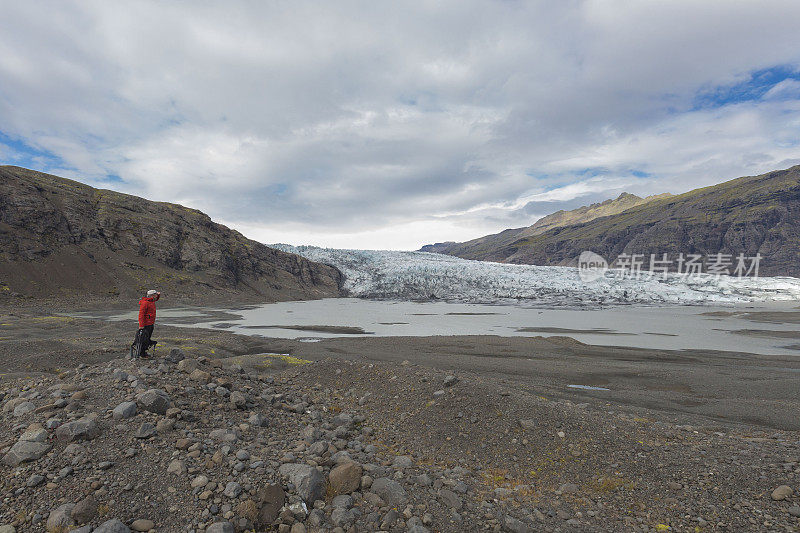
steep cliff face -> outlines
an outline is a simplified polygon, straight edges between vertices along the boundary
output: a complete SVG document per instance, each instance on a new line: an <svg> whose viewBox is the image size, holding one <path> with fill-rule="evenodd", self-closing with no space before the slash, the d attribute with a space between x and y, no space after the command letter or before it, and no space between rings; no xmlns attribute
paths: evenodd
<svg viewBox="0 0 800 533"><path fill-rule="evenodd" d="M680 195L655 199L613 215L597 218L583 223L554 228L537 235L513 238L494 250L492 260L512 263L544 265L572 265L583 250L591 250L611 261L621 254L670 254L674 259L679 253L708 255L717 253L752 256L761 253L760 274L800 276L800 165L762 175L743 177L713 186L697 189Z"/></svg>
<svg viewBox="0 0 800 533"><path fill-rule="evenodd" d="M508 249L516 241L544 233L555 228L584 223L602 217L617 214L633 207L647 203L651 201L671 197L668 193L643 198L627 193L622 193L619 197L594 204L567 211L561 210L541 218L531 226L505 230L499 233L485 236L461 243L449 242L423 246L419 251L446 254L468 259L504 262L508 259Z"/></svg>
<svg viewBox="0 0 800 533"><path fill-rule="evenodd" d="M213 221L202 212L174 204L152 201L111 191L96 189L74 181L17 167L2 166L0 170L0 291L35 297L62 297L81 294L89 297L132 296L152 286L187 300L239 296L270 301L338 296L342 275L334 268L265 246Z"/></svg>

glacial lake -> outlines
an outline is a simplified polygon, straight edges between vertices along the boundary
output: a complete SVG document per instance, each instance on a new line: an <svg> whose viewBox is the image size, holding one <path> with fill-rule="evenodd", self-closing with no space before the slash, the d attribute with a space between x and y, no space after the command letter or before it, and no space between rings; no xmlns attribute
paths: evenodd
<svg viewBox="0 0 800 533"><path fill-rule="evenodd" d="M677 350L705 349L764 354L800 355L800 310L796 301L744 304L733 306L645 306L627 305L602 308L571 309L565 308L536 308L508 305L488 305L459 303L391 301L350 298L338 298L312 301L287 302L235 308L159 308L157 324L225 330L243 334L296 339L312 342L330 337L487 335L510 336L567 336L589 344ZM134 330L137 311L125 313L80 313L83 317L130 321Z"/></svg>

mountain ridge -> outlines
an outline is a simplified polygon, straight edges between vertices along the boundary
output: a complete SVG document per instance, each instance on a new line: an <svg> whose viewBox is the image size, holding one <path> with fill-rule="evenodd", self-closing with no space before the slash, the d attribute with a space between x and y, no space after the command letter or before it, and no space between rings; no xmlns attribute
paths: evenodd
<svg viewBox="0 0 800 533"><path fill-rule="evenodd" d="M590 250L612 261L621 254L661 255L665 253L674 258L681 254L743 254L749 257L762 256L759 274L771 276L800 276L800 165L782 170L778 170L755 176L745 176L678 195L660 198L627 209L617 214L597 218L583 223L554 228L540 234L516 239L493 250L492 260L509 263L543 265L573 265L582 251Z"/></svg>
<svg viewBox="0 0 800 533"><path fill-rule="evenodd" d="M149 288L161 289L182 300L212 300L235 295L238 299L271 301L336 296L340 294L341 274L334 268L268 247L214 221L201 211L172 203L151 201L134 196L89 186L73 180L13 166L0 166L0 295L16 294L37 298L62 298L80 295L87 298L132 297Z"/></svg>
<svg viewBox="0 0 800 533"><path fill-rule="evenodd" d="M460 243L456 242L437 243L432 245L424 245L419 251L452 255L466 259L503 261L502 256L497 254L497 250L509 245L520 239L541 234L555 228L590 221L596 218L617 214L630 208L655 200L670 197L671 193L665 193L648 196L643 198L623 191L618 197L569 210L560 210L540 218L532 225L519 228L513 228Z"/></svg>

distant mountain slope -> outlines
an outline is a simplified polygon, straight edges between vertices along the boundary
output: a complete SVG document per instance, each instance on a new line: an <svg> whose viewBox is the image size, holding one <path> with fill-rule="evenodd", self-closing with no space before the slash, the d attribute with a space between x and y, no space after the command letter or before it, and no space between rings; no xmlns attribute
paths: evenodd
<svg viewBox="0 0 800 533"><path fill-rule="evenodd" d="M0 294L16 293L33 297L93 297L134 296L149 288L164 290L173 300L218 299L228 296L268 301L338 296L341 274L334 268L265 246L213 221L202 212L174 204L150 201L133 196L95 188L70 180L17 167L0 166Z"/></svg>
<svg viewBox="0 0 800 533"><path fill-rule="evenodd" d="M617 198L567 211L561 210L541 218L534 224L527 227L505 230L497 234L489 235L461 243L449 242L423 246L419 251L448 254L467 259L485 260L504 262L507 258L507 251L509 246L516 241L544 233L554 228L583 223L602 217L617 214L636 206L658 199L667 198L672 195L667 193L643 198L627 193L623 193Z"/></svg>
<svg viewBox="0 0 800 533"><path fill-rule="evenodd" d="M744 177L670 197L657 199L628 209L618 214L595 219L588 222L552 229L542 234L515 239L496 251L495 260L512 263L544 265L571 265L582 251L591 250L611 261L620 254L670 254L674 258L680 253L712 254L718 253L754 255L759 252L763 257L760 266L760 274L800 276L800 166L761 175Z"/></svg>

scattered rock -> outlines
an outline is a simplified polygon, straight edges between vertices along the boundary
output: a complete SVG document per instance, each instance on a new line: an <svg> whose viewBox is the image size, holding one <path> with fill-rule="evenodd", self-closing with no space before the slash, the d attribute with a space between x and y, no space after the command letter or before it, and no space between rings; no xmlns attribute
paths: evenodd
<svg viewBox="0 0 800 533"><path fill-rule="evenodd" d="M236 442L239 438L239 432L235 430L227 429L217 429L211 431L209 435L211 439L221 442L230 443Z"/></svg>
<svg viewBox="0 0 800 533"><path fill-rule="evenodd" d="M396 481L383 477L374 480L371 486L371 491L376 494L387 503L395 507L398 507L404 504L407 500L407 494L404 488Z"/></svg>
<svg viewBox="0 0 800 533"><path fill-rule="evenodd" d="M167 409L171 406L171 401L167 393L159 389L150 389L138 396L137 403L143 410L162 415L166 414Z"/></svg>
<svg viewBox="0 0 800 533"><path fill-rule="evenodd" d="M276 484L272 484L266 486L259 491L258 498L262 505L258 515L258 524L262 527L268 527L277 519L281 509L284 506L286 495L282 487Z"/></svg>
<svg viewBox="0 0 800 533"><path fill-rule="evenodd" d="M185 353L179 348L172 348L169 353L165 358L165 361L175 364L179 363L186 358Z"/></svg>
<svg viewBox="0 0 800 533"><path fill-rule="evenodd" d="M47 531L51 533L60 533L67 530L76 524L74 522L70 515L76 504L70 503L65 503L50 512L46 524Z"/></svg>
<svg viewBox="0 0 800 533"><path fill-rule="evenodd" d="M192 488L204 487L208 484L209 480L205 475L199 475L192 480L190 484Z"/></svg>
<svg viewBox="0 0 800 533"><path fill-rule="evenodd" d="M290 481L296 488L297 494L306 502L311 503L317 500L324 498L325 492L325 480L321 473L315 468L306 464L288 463L280 466L279 471L282 476L288 477Z"/></svg>
<svg viewBox="0 0 800 533"><path fill-rule="evenodd" d="M447 489L441 489L439 492L439 496L442 501L449 507L455 510L460 510L463 504L461 498L459 498L457 494Z"/></svg>
<svg viewBox="0 0 800 533"><path fill-rule="evenodd" d="M229 522L225 521L226 522L218 522L211 525L206 529L206 533L235 533L235 529L233 525Z"/></svg>
<svg viewBox="0 0 800 533"><path fill-rule="evenodd" d="M774 500L779 501L787 499L793 494L793 489L786 485L781 485L773 490L771 497Z"/></svg>
<svg viewBox="0 0 800 533"><path fill-rule="evenodd" d="M451 387L455 385L459 380L456 376L452 375L447 375L444 379L442 384L446 387Z"/></svg>
<svg viewBox="0 0 800 533"><path fill-rule="evenodd" d="M27 488L28 487L36 487L40 485L44 482L45 478L44 476L38 474L34 474L29 477L29 478L26 483Z"/></svg>
<svg viewBox="0 0 800 533"><path fill-rule="evenodd" d="M197 381L203 383L207 383L211 381L211 373L207 372L200 369L196 369L190 373L189 378L190 380Z"/></svg>
<svg viewBox="0 0 800 533"><path fill-rule="evenodd" d="M137 532L146 532L151 530L155 528L155 524L153 521L145 519L137 519L131 523L130 529Z"/></svg>
<svg viewBox="0 0 800 533"><path fill-rule="evenodd" d="M50 450L51 446L47 443L23 441L19 441L13 445L9 451L3 458L3 462L7 465L12 466L16 466L22 463L34 461L39 459L43 456Z"/></svg>
<svg viewBox="0 0 800 533"><path fill-rule="evenodd" d="M21 403L15 407L14 406L13 412L14 417L21 417L29 413L33 412L36 408L35 403L28 401Z"/></svg>
<svg viewBox="0 0 800 533"><path fill-rule="evenodd" d="M93 533L130 533L130 529L121 521L118 519L114 518L103 523L95 529L94 529Z"/></svg>
<svg viewBox="0 0 800 533"><path fill-rule="evenodd" d="M156 434L156 429L154 425L150 422L146 422L141 424L135 435L135 438L140 439L147 439L151 437Z"/></svg>
<svg viewBox="0 0 800 533"><path fill-rule="evenodd" d="M178 368L184 372L190 374L199 368L199 362L195 359L183 359L178 362Z"/></svg>
<svg viewBox="0 0 800 533"><path fill-rule="evenodd" d="M88 496L78 502L71 511L71 517L76 523L80 525L88 523L97 515L98 509L98 503L92 496Z"/></svg>
<svg viewBox="0 0 800 533"><path fill-rule="evenodd" d="M29 442L45 442L48 437L48 433L44 428L40 427L33 427L24 432L21 436L19 440Z"/></svg>
<svg viewBox="0 0 800 533"><path fill-rule="evenodd" d="M187 468L185 462L176 458L175 460L171 461L167 468L167 472L173 474L177 474L181 475L187 473Z"/></svg>
<svg viewBox="0 0 800 533"><path fill-rule="evenodd" d="M358 489L361 483L362 466L355 462L345 462L333 468L329 474L329 481L331 488L335 494L348 494Z"/></svg>
<svg viewBox="0 0 800 533"><path fill-rule="evenodd" d="M239 496L242 492L242 488L240 484L234 481L232 481L227 483L223 493L226 497L231 498L235 498Z"/></svg>
<svg viewBox="0 0 800 533"><path fill-rule="evenodd" d="M81 418L81 419L65 423L58 427L55 433L57 439L62 442L69 442L85 440L91 440L97 437L100 433L100 428L94 420L87 418Z"/></svg>
<svg viewBox="0 0 800 533"><path fill-rule="evenodd" d="M509 533L534 533L534 530L521 521L509 515L505 515L503 522L503 530Z"/></svg>
<svg viewBox="0 0 800 533"><path fill-rule="evenodd" d="M247 401L246 400L245 395L238 391L235 391L230 394L230 401L233 406L238 409L245 409Z"/></svg>
<svg viewBox="0 0 800 533"><path fill-rule="evenodd" d="M136 415L137 411L137 406L136 402L123 402L113 409L112 414L113 418L117 420L130 418Z"/></svg>

